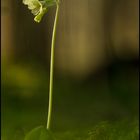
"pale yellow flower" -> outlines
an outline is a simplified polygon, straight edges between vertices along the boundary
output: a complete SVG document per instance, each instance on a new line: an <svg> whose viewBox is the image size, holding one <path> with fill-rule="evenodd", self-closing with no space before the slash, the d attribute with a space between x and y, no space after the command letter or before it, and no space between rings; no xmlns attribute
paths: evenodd
<svg viewBox="0 0 140 140"><path fill-rule="evenodd" d="M41 20L43 16L47 11L48 10L46 6L45 5L45 1L33 0L23 0L23 3L26 5L28 5L28 7L31 11L33 15L34 13L35 17L34 20L39 23Z"/></svg>

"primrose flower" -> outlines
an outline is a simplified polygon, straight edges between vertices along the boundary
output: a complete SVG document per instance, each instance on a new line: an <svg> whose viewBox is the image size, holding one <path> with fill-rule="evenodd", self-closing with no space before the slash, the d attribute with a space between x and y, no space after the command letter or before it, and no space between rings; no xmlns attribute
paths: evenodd
<svg viewBox="0 0 140 140"><path fill-rule="evenodd" d="M45 1L33 0L23 0L23 4L28 5L28 10L29 8L34 16L35 14L35 16L34 20L39 23L41 20L43 16L47 11L48 9L45 3L47 3Z"/></svg>

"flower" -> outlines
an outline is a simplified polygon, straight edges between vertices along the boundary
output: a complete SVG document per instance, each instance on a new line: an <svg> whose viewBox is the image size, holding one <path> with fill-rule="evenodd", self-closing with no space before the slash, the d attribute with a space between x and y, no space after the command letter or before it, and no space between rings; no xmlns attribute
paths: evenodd
<svg viewBox="0 0 140 140"><path fill-rule="evenodd" d="M28 5L28 10L29 8L34 16L35 14L35 16L34 20L39 23L41 20L43 16L47 11L48 9L46 5L45 6L45 1L33 0L23 0L23 4Z"/></svg>

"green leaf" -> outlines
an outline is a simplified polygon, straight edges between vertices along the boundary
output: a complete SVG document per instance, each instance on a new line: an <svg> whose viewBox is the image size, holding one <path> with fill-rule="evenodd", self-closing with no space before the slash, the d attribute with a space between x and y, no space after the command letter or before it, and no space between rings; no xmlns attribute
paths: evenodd
<svg viewBox="0 0 140 140"><path fill-rule="evenodd" d="M57 1L56 0L46 0L44 4L45 4L46 8L47 7L55 6L57 3Z"/></svg>
<svg viewBox="0 0 140 140"><path fill-rule="evenodd" d="M24 140L54 140L53 135L52 133L43 126L38 126L40 127L35 128L29 132L26 136Z"/></svg>

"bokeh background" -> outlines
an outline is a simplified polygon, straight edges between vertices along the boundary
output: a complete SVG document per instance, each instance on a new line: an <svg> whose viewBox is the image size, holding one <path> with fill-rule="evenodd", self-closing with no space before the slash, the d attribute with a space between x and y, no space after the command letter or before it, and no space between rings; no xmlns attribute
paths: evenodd
<svg viewBox="0 0 140 140"><path fill-rule="evenodd" d="M55 50L54 83L54 93L52 123L52 130L57 132L89 128L102 121L117 121L127 119L131 121L138 119L139 75L139 30L139 0L61 0L59 19L57 31ZM7 140L23 135L31 129L39 125L46 125L47 111L48 106L50 51L52 30L54 20L55 8L51 8L45 16L40 24L35 23L33 19L34 17L21 0L1 0L1 49L2 67L1 72L2 78L1 101L2 139Z"/></svg>

